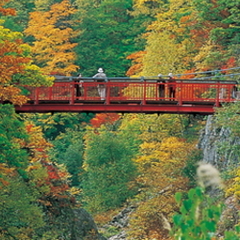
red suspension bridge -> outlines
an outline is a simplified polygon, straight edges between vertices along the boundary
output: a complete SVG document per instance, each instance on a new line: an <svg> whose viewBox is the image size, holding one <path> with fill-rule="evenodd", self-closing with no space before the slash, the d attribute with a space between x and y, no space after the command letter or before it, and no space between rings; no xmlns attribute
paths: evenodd
<svg viewBox="0 0 240 240"><path fill-rule="evenodd" d="M15 106L17 112L101 112L138 113L164 113L193 114L213 114L216 108L221 106L225 103L240 101L240 95L237 89L237 81L203 80L189 80L176 79L172 81L165 79L123 78L94 79L90 78L57 77L55 82L52 87L25 87L29 92L29 101L22 106ZM106 94L100 96L99 94Z"/></svg>

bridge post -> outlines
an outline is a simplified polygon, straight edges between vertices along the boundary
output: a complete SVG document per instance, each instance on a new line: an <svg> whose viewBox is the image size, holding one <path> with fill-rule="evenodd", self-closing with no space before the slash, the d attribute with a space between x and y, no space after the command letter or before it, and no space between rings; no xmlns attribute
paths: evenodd
<svg viewBox="0 0 240 240"><path fill-rule="evenodd" d="M110 91L109 82L107 78L105 78L105 83L106 81L105 85L106 83L105 87L106 85L106 104L110 104Z"/></svg>
<svg viewBox="0 0 240 240"><path fill-rule="evenodd" d="M39 104L39 87L36 87L35 92L35 99L34 104Z"/></svg>
<svg viewBox="0 0 240 240"><path fill-rule="evenodd" d="M142 75L141 80L142 83L143 81L143 99L142 104L145 105L146 103L146 88L147 90L146 85L146 81Z"/></svg>
<svg viewBox="0 0 240 240"><path fill-rule="evenodd" d="M182 106L182 101L183 95L182 97L183 91L183 85L182 81L180 81L180 85L179 90L180 90L178 96L179 94L178 100L179 98L178 105L181 106ZM176 84L178 85L177 82Z"/></svg>
<svg viewBox="0 0 240 240"><path fill-rule="evenodd" d="M70 92L71 96L70 97L70 104L74 104L75 90L74 92L75 88L75 82L74 82L72 77L70 77L70 83L71 81L70 86Z"/></svg>
<svg viewBox="0 0 240 240"><path fill-rule="evenodd" d="M49 92L49 100L52 100L53 98L53 89L54 88L50 87Z"/></svg>
<svg viewBox="0 0 240 240"><path fill-rule="evenodd" d="M220 100L219 102L220 94L220 83L218 80L217 84L217 88L216 101L216 107L219 107L220 105Z"/></svg>

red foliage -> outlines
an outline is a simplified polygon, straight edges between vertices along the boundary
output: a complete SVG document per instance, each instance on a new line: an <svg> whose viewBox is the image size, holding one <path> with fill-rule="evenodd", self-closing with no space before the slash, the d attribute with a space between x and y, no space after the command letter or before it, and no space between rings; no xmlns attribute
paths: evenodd
<svg viewBox="0 0 240 240"><path fill-rule="evenodd" d="M12 16L16 15L16 13L15 9L11 8L4 8L4 5L10 1L8 0L0 0L0 14L4 15L4 16L8 15L12 15Z"/></svg>
<svg viewBox="0 0 240 240"><path fill-rule="evenodd" d="M101 114L96 114L96 117L92 119L91 119L90 123L91 123L93 127L98 128L103 124L109 124L113 125L115 121L116 122L120 117L120 115L116 113L99 113Z"/></svg>
<svg viewBox="0 0 240 240"><path fill-rule="evenodd" d="M226 63L226 64L221 67L222 70L236 67L236 61L235 57L230 57ZM227 71L222 71L223 74L227 74L229 72Z"/></svg>
<svg viewBox="0 0 240 240"><path fill-rule="evenodd" d="M29 134L31 132L33 125L34 124L29 124L26 126L26 130Z"/></svg>
<svg viewBox="0 0 240 240"><path fill-rule="evenodd" d="M48 171L49 180L58 179L60 179L60 177L56 168L52 165L46 165L46 167Z"/></svg>

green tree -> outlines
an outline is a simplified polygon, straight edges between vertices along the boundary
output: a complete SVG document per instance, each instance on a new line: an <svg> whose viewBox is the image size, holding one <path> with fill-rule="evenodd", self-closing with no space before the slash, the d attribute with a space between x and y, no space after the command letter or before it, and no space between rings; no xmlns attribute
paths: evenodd
<svg viewBox="0 0 240 240"><path fill-rule="evenodd" d="M51 151L50 153L52 156L51 158L55 161L60 164L64 164L71 175L70 179L71 181L70 185L72 186L79 187L81 186L82 175L83 171L82 164L83 166L84 143L83 137L84 131L76 131L71 129L67 129L65 133L60 133L53 142L52 142L54 146Z"/></svg>
<svg viewBox="0 0 240 240"><path fill-rule="evenodd" d="M71 129L75 131L83 131L86 125L94 115L95 114L89 113L91 114L83 113L60 113L50 114L52 113L40 114L38 113L34 114L30 113L32 114L22 114L23 119L33 121L36 126L40 126L42 128L44 135L48 140L52 141L58 136L62 133L65 133L67 129Z"/></svg>
<svg viewBox="0 0 240 240"><path fill-rule="evenodd" d="M107 76L125 76L125 73L130 65L130 61L126 59L127 56L140 48L136 43L134 39L143 31L141 25L134 22L134 18L129 14L132 9L133 0L128 0L124 1L118 0L107 0L103 1L89 0L76 0L76 4L78 8L78 13L76 17L79 22L77 28L81 31L76 41L80 44L75 49L77 56L77 65L80 66L82 74L86 76L90 76L94 75L99 67L103 67L106 71Z"/></svg>
<svg viewBox="0 0 240 240"><path fill-rule="evenodd" d="M24 128L24 124L15 113L12 105L0 105L0 187L1 191L0 196L0 209L1 215L0 239L12 240L13 239L33 239L38 229L44 226L43 213L37 202L37 195L34 194L29 186L27 181L29 177L26 169L28 165L28 155L26 149L23 149L21 145L21 141L27 141L28 137Z"/></svg>
<svg viewBox="0 0 240 240"><path fill-rule="evenodd" d="M103 126L97 131L101 132L99 134L93 133L89 131L86 136L86 153L84 165L85 171L83 185L83 193L85 202L87 207L91 212L96 213L111 209L118 207L128 198L135 194L135 189L132 183L136 175L136 168L132 160L134 156L133 151L126 146L131 143L120 137L117 133L108 131Z"/></svg>
<svg viewBox="0 0 240 240"><path fill-rule="evenodd" d="M16 15L10 17L8 16L2 18L6 20L5 21L4 26L14 31L21 32L25 31L24 30L27 26L29 19L29 13L33 11L35 6L34 4L35 0L11 0L4 6L15 9L16 13Z"/></svg>
<svg viewBox="0 0 240 240"><path fill-rule="evenodd" d="M239 32L239 5L237 0L229 0L225 1L221 0L213 1L209 1L193 0L193 5L197 9L196 16L197 23L191 27L193 32L199 31L200 35L204 36L204 41L202 41L201 46L202 51L200 53L196 61L200 62L199 66L206 69L217 68L227 68L229 59L233 58L235 61L234 66L238 65L239 61L239 41L240 37ZM202 55L201 59L198 58Z"/></svg>

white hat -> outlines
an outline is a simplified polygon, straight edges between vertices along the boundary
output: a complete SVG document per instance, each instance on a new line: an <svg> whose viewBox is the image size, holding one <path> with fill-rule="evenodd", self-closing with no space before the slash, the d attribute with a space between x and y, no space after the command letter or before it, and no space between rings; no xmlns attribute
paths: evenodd
<svg viewBox="0 0 240 240"><path fill-rule="evenodd" d="M173 77L173 74L171 73L168 74L169 77Z"/></svg>
<svg viewBox="0 0 240 240"><path fill-rule="evenodd" d="M102 68L99 68L98 71L99 73L103 73L104 72Z"/></svg>
<svg viewBox="0 0 240 240"><path fill-rule="evenodd" d="M162 74L158 74L158 77L162 77Z"/></svg>

